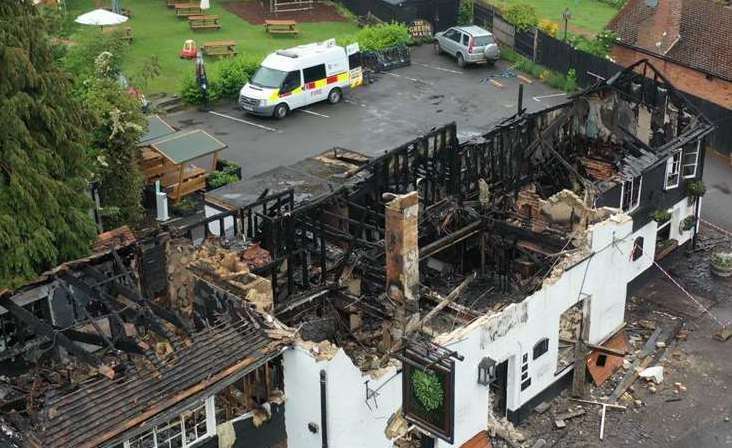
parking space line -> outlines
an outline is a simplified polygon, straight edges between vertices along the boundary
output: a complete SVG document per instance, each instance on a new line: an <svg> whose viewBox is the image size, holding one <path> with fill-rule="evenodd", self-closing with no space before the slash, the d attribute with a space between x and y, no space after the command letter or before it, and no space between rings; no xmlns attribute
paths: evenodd
<svg viewBox="0 0 732 448"><path fill-rule="evenodd" d="M221 117L229 119L249 125L255 127L272 132L277 132L278 130L274 128L269 127L252 122L244 120L239 118L224 114L213 111L209 111L209 113Z"/></svg>
<svg viewBox="0 0 732 448"><path fill-rule="evenodd" d="M455 70L442 67L425 64L419 63L414 63L415 65L424 66L422 67L432 68L432 69L446 72L456 74L461 74L462 76L463 72L461 71Z"/></svg>
<svg viewBox="0 0 732 448"><path fill-rule="evenodd" d="M324 118L330 118L329 116L315 112L309 110L303 109L295 109L301 112Z"/></svg>
<svg viewBox="0 0 732 448"><path fill-rule="evenodd" d="M538 102L541 102L541 99L546 98L550 98L555 97L564 96L567 94L564 92L560 93L554 94L539 96L534 96L533 99Z"/></svg>
<svg viewBox="0 0 732 448"><path fill-rule="evenodd" d="M389 72L385 72L385 74L395 77L403 78L414 82L420 82L426 84L432 84L432 83L414 78L400 75L395 73Z"/></svg>

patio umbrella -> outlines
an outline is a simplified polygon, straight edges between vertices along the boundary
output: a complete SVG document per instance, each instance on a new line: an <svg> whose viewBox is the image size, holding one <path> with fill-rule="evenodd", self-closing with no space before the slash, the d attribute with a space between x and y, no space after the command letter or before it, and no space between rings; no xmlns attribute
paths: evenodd
<svg viewBox="0 0 732 448"><path fill-rule="evenodd" d="M112 0L112 12L113 12L117 14L122 14L121 3L120 5L120 0Z"/></svg>
<svg viewBox="0 0 732 448"><path fill-rule="evenodd" d="M200 5L200 9L203 10L207 10L210 8L210 4L209 0L201 0Z"/></svg>
<svg viewBox="0 0 732 448"><path fill-rule="evenodd" d="M78 16L75 20L76 23L87 25L108 26L118 25L127 21L128 17L108 11L104 9L97 9Z"/></svg>
<svg viewBox="0 0 732 448"><path fill-rule="evenodd" d="M199 87L204 99L204 107L208 107L208 84L203 55L200 49L197 51L196 64L196 76Z"/></svg>

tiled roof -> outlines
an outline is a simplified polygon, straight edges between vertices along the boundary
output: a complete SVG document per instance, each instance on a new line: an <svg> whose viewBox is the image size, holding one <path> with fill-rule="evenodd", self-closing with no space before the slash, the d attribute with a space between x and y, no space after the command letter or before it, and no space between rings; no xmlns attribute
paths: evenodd
<svg viewBox="0 0 732 448"><path fill-rule="evenodd" d="M99 234L93 246L93 253L106 252L133 244L136 240L135 236L127 225Z"/></svg>
<svg viewBox="0 0 732 448"><path fill-rule="evenodd" d="M208 389L234 376L241 376L256 367L258 363L270 358L277 353L278 343L271 340L259 324L245 319L238 322L226 323L193 334L189 345L183 344L173 344L182 348L172 353L164 362L143 363L146 367L130 367L121 378L113 380L101 377L81 387L77 390L48 400L39 423L33 434L43 448L95 447L119 437L142 423L149 427L155 416L187 400L200 396ZM148 358L156 356L150 352Z"/></svg>
<svg viewBox="0 0 732 448"><path fill-rule="evenodd" d="M732 8L722 5L710 0L629 0L625 6L609 24L608 28L616 32L622 43L641 48L681 63L719 76L732 81ZM655 2L657 6L648 6Z"/></svg>

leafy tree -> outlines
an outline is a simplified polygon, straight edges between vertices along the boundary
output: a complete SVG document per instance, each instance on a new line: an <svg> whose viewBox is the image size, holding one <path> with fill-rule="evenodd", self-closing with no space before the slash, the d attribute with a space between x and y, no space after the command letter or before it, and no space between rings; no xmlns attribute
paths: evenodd
<svg viewBox="0 0 732 448"><path fill-rule="evenodd" d="M91 150L96 163L94 167L99 186L102 220L105 229L112 228L125 224L135 225L141 221L144 211L141 205L142 192L144 180L139 167L139 150L137 144L144 133L147 125L138 100L127 92L118 79L119 72L115 64L115 57L109 52L104 51L95 58L95 75L81 83L77 93L94 119Z"/></svg>
<svg viewBox="0 0 732 448"><path fill-rule="evenodd" d="M474 5L473 0L461 0L458 12L458 25L469 25L473 24L474 18Z"/></svg>
<svg viewBox="0 0 732 448"><path fill-rule="evenodd" d="M63 261L86 255L95 236L94 222L89 213L91 202L86 194L89 174L85 130L88 119L79 103L70 93L70 81L56 63L44 26L46 22L28 0L0 1L0 242L0 287L12 287Z"/></svg>

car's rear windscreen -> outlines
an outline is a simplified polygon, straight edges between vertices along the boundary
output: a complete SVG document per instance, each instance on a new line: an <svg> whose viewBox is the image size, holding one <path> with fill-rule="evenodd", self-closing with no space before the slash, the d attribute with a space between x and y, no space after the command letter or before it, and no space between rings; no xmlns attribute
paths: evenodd
<svg viewBox="0 0 732 448"><path fill-rule="evenodd" d="M491 35L482 35L484 36L480 36L474 37L475 45L476 46L480 47L495 43L495 41Z"/></svg>

